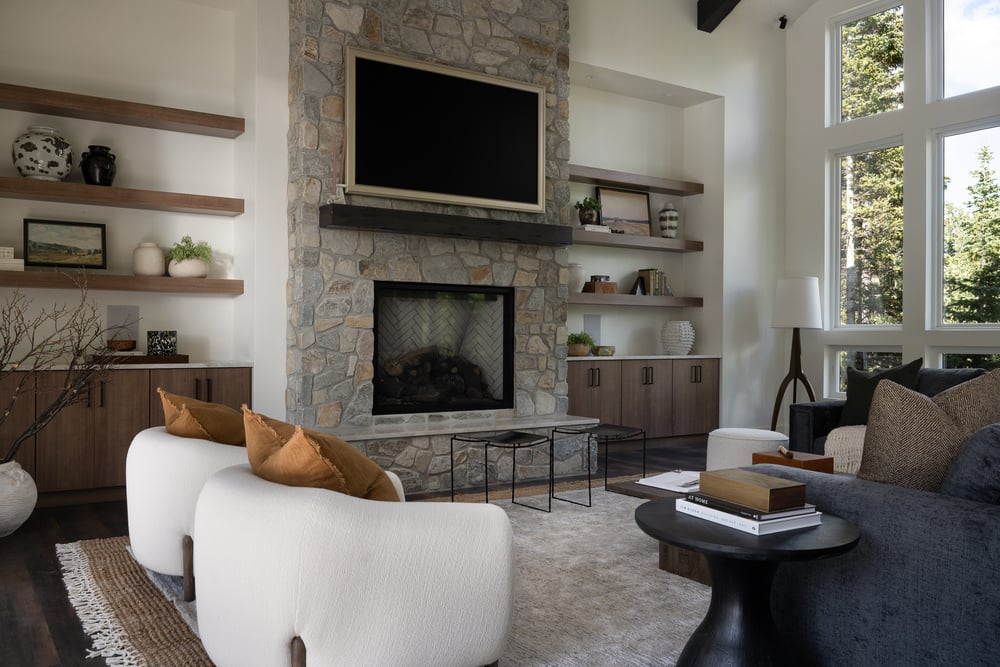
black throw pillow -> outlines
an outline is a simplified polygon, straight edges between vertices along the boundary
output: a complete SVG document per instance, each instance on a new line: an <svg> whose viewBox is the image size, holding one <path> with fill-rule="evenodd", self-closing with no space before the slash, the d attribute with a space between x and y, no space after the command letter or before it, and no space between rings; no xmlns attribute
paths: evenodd
<svg viewBox="0 0 1000 667"><path fill-rule="evenodd" d="M847 368L847 383L846 402L842 412L838 426L861 425L866 425L874 391L879 381L887 379L915 391L917 387L918 377L922 364L922 357L908 363L885 370L866 372L857 370L851 367Z"/></svg>

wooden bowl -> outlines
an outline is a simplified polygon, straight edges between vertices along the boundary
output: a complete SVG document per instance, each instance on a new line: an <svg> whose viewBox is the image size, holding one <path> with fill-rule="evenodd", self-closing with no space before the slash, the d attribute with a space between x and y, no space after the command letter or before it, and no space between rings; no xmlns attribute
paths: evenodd
<svg viewBox="0 0 1000 667"><path fill-rule="evenodd" d="M569 344L567 352L568 356L588 356L591 352L591 346L586 344Z"/></svg>
<svg viewBox="0 0 1000 667"><path fill-rule="evenodd" d="M597 356L613 356L615 352L615 346L611 345L600 345L593 347L593 354Z"/></svg>

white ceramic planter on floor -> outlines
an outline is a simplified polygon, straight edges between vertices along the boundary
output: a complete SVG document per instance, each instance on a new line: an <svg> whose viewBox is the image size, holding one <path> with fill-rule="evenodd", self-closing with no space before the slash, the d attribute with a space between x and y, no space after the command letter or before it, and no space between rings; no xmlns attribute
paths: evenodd
<svg viewBox="0 0 1000 667"><path fill-rule="evenodd" d="M23 470L17 461L11 461L0 465L0 538L11 534L25 522L31 514L37 502L37 488L31 476Z"/></svg>

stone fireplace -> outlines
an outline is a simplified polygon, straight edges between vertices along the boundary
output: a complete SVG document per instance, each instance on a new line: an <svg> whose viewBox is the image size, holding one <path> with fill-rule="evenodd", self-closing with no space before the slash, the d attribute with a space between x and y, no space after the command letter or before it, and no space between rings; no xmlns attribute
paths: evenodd
<svg viewBox="0 0 1000 667"><path fill-rule="evenodd" d="M566 415L567 403L565 345L567 249L555 245L470 235L454 237L320 226L320 207L334 201L382 210L379 215L390 222L400 215L416 213L471 218L503 225L565 226L570 225L568 95L568 10L566 2L549 0L410 0L392 3L331 1L291 4L289 175L290 294L289 298L287 419L311 428L341 430L389 423L424 424L496 417ZM346 44L543 85L546 89L546 204L544 213L519 212L347 195L344 201L336 184L343 182L344 146L344 48ZM513 303L510 405L374 415L376 377L375 286L382 281L508 289ZM401 475L409 490L445 488L442 475L447 476L448 439L411 437L367 442L366 453ZM572 468L570 451L562 449L556 470ZM485 144L468 150L490 150Z"/></svg>

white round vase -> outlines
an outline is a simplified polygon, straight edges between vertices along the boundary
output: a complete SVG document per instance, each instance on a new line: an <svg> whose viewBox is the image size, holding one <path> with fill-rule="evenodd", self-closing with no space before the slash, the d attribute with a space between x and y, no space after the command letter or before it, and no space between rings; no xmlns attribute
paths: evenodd
<svg viewBox="0 0 1000 667"><path fill-rule="evenodd" d="M665 355L687 355L693 347L695 336L695 332L691 321L670 321L665 324L662 331L662 341Z"/></svg>
<svg viewBox="0 0 1000 667"><path fill-rule="evenodd" d="M181 261L173 260L169 261L168 272L170 276L175 277L200 278L207 277L209 268L207 263L199 259L186 259Z"/></svg>
<svg viewBox="0 0 1000 667"><path fill-rule="evenodd" d="M0 464L0 538L10 535L26 521L34 509L37 501L37 488L33 479L27 472L23 470L17 461L11 461L7 463Z"/></svg>
<svg viewBox="0 0 1000 667"><path fill-rule="evenodd" d="M141 242L133 252L132 261L132 266L133 274L139 276L163 276L165 272L165 258L163 250L156 243L150 242Z"/></svg>
<svg viewBox="0 0 1000 667"><path fill-rule="evenodd" d="M569 275L568 282L568 290L570 294L580 293L585 285L586 279L585 270L582 264L576 263L569 263L568 268Z"/></svg>
<svg viewBox="0 0 1000 667"><path fill-rule="evenodd" d="M19 174L25 178L52 181L62 181L71 172L73 157L72 147L54 128L39 126L32 126L13 141L11 150L12 160Z"/></svg>

